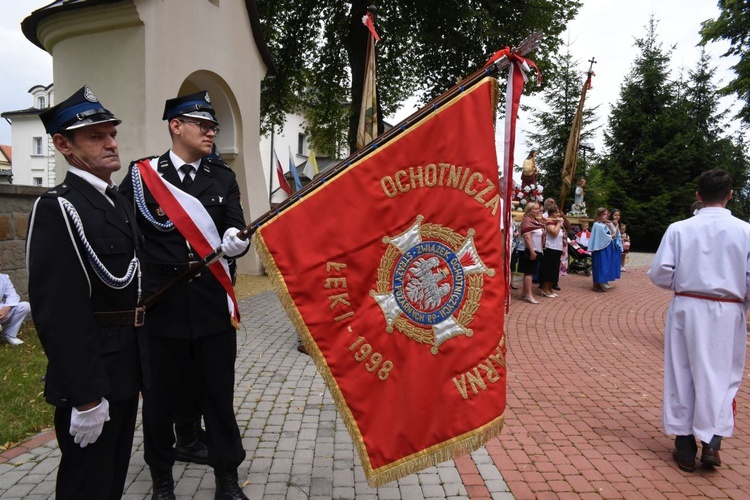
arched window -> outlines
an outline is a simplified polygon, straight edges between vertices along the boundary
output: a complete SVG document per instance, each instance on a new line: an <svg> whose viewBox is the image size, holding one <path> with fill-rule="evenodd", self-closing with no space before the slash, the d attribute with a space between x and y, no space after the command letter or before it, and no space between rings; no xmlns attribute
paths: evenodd
<svg viewBox="0 0 750 500"><path fill-rule="evenodd" d="M36 101L37 106L35 106L39 109L43 109L46 108L46 100L45 96L41 95L42 96L37 96Z"/></svg>

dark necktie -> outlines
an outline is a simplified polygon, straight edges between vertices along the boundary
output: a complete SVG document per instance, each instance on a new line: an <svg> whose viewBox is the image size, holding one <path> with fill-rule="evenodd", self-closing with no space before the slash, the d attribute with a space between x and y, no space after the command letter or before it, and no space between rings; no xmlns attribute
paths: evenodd
<svg viewBox="0 0 750 500"><path fill-rule="evenodd" d="M129 222L127 211L120 200L120 196L118 192L114 187L108 186L105 190L105 194L113 201L115 209L123 216L125 222Z"/></svg>
<svg viewBox="0 0 750 500"><path fill-rule="evenodd" d="M180 167L180 171L184 174L182 182L182 187L184 192L189 192L192 185L193 181L191 174L193 169L192 165L186 164Z"/></svg>

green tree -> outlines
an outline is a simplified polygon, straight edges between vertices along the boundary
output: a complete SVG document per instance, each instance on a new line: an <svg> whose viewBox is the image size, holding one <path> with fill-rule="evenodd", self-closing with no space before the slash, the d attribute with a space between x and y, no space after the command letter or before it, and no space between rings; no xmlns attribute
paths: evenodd
<svg viewBox="0 0 750 500"><path fill-rule="evenodd" d="M543 31L547 36L533 57L549 77L555 73L551 58L561 44L559 37L580 8L581 0L536 0L532 2L472 0L437 2L425 0L396 0L378 5L376 20L381 39L376 48L380 117L394 113L406 99L416 94L425 102L444 92L458 80L482 66L493 52L506 45L515 46L533 31ZM361 96L361 82L366 36L361 20L370 1L356 0L345 2L330 0L276 0L258 3L264 36L274 57L277 74L266 78L262 85L261 101L262 129L267 132L283 123L286 113L311 108L315 118L310 131L313 147L322 153L332 154L330 135L343 115L348 117L350 130L357 123ZM320 133L327 128L329 136Z"/></svg>
<svg viewBox="0 0 750 500"><path fill-rule="evenodd" d="M646 36L635 40L637 56L621 88L619 97L613 107L605 134L605 144L609 154L600 164L603 186L596 186L607 194L605 200L609 207L623 209L623 217L634 240L648 248L657 245L666 226L691 203L679 189L694 180L685 167L686 139L684 129L686 110L680 103L676 85L670 78L668 67L671 49L665 50L657 39L657 20L652 16L646 27Z"/></svg>
<svg viewBox="0 0 750 500"><path fill-rule="evenodd" d="M730 48L721 56L739 56L739 61L732 67L737 76L722 89L722 95L736 94L744 103L737 116L746 124L750 124L750 3L746 0L719 0L718 5L720 12L718 18L704 21L700 32L703 44L713 41L724 40L730 42Z"/></svg>
<svg viewBox="0 0 750 500"><path fill-rule="evenodd" d="M688 215L690 205L694 202L697 179L703 171L714 168L724 168L730 172L735 183L735 210L741 212L747 208L747 160L742 148L725 135L725 112L718 108L718 90L711 77L716 72L704 50L695 68L687 71L687 76L673 82L667 69L670 51L663 50L656 33L657 22L653 17L648 24L646 36L635 41L639 54L621 90L621 94L611 113L605 139L610 154L600 164L605 201L610 207L622 209L628 228L639 248L656 248L667 225Z"/></svg>
<svg viewBox="0 0 750 500"><path fill-rule="evenodd" d="M574 117L580 100L583 85L586 81L587 73L581 70L578 62L574 60L567 45L565 53L553 56L553 63L560 69L541 94L545 106L531 111L532 121L537 130L528 134L527 145L531 149L538 150L537 164L540 173L539 182L544 188L544 197L552 197L559 201L561 192L563 163ZM585 144L591 139L596 128L592 128L598 106L593 107L584 105L583 122L580 143ZM587 165L579 159L575 178L586 177ZM590 154L586 162L593 160ZM566 209L572 204L566 201ZM567 198L572 201L572 194Z"/></svg>

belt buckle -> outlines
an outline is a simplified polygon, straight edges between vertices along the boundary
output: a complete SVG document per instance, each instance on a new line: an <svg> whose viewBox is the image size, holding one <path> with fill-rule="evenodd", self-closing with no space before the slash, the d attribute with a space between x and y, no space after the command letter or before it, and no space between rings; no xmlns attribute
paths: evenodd
<svg viewBox="0 0 750 500"><path fill-rule="evenodd" d="M188 269L190 269L195 265L199 264L201 262L199 261L189 261L188 264ZM201 273L200 272L196 274L189 280L191 282L196 278L200 277Z"/></svg>
<svg viewBox="0 0 750 500"><path fill-rule="evenodd" d="M134 313L135 311L134 318L134 327L140 327L144 325L145 316L146 310L145 306L140 306L135 308Z"/></svg>

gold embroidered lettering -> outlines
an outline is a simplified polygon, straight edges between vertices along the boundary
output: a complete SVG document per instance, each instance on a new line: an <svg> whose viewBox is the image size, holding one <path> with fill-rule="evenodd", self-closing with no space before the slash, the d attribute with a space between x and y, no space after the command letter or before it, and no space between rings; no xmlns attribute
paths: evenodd
<svg viewBox="0 0 750 500"><path fill-rule="evenodd" d="M465 185L467 181L468 176L470 172L470 168L464 168L464 173L460 184L458 187L459 190L463 190Z"/></svg>
<svg viewBox="0 0 750 500"><path fill-rule="evenodd" d="M326 265L326 272L329 273L331 272L331 269L334 269L335 271L340 272L347 267L347 265L342 263L328 262Z"/></svg>
<svg viewBox="0 0 750 500"><path fill-rule="evenodd" d="M480 391L486 390L488 385L503 380L502 374L498 367L501 368L505 367L505 361L502 349L504 344L504 339L503 337L488 358L458 377L453 377L452 380L462 398L469 399L469 387L474 395L478 395Z"/></svg>
<svg viewBox="0 0 750 500"><path fill-rule="evenodd" d="M428 187L434 187L437 183L437 168L435 164L430 164L425 167L424 181Z"/></svg>
<svg viewBox="0 0 750 500"><path fill-rule="evenodd" d="M414 167L410 167L409 170L411 186L412 190L413 189L424 187L424 183L422 167L418 166L415 174Z"/></svg>
<svg viewBox="0 0 750 500"><path fill-rule="evenodd" d="M480 363L477 367L483 369L486 373L486 377L488 382L492 383L496 382L501 378L498 372L492 364L488 358L486 364Z"/></svg>
<svg viewBox="0 0 750 500"><path fill-rule="evenodd" d="M452 379L463 399L468 399L468 393L466 383L466 378L464 374L462 374L460 380L455 377Z"/></svg>
<svg viewBox="0 0 750 500"><path fill-rule="evenodd" d="M494 184L490 179L486 179L485 182L489 185L485 188L474 197L475 200L482 204L486 203L483 197L490 192L495 189L495 185Z"/></svg>
<svg viewBox="0 0 750 500"><path fill-rule="evenodd" d="M457 167L454 165L450 165L450 170L447 181L447 186L457 188L460 178L462 170L462 167Z"/></svg>
<svg viewBox="0 0 750 500"><path fill-rule="evenodd" d="M347 288L347 282L345 277L336 277L334 278L327 278L325 282L324 287L328 289L333 288Z"/></svg>
<svg viewBox="0 0 750 500"><path fill-rule="evenodd" d="M344 314L336 317L333 319L337 322L341 321L347 318L354 316L354 312L352 311L349 312Z"/></svg>
<svg viewBox="0 0 750 500"><path fill-rule="evenodd" d="M485 204L485 208L491 208L493 217L495 215L496 215L499 208L500 196L497 194L494 198Z"/></svg>
<svg viewBox="0 0 750 500"><path fill-rule="evenodd" d="M399 170L395 175L395 181L398 188L400 192L404 193L408 191L409 191L410 187L407 183L406 185L402 184L402 179L407 176L406 172L402 170Z"/></svg>
<svg viewBox="0 0 750 500"><path fill-rule="evenodd" d="M479 393L477 387L485 391L487 387L479 372L479 370L476 366L473 370L474 373L470 372L466 373L468 380L471 386L472 390L475 395Z"/></svg>
<svg viewBox="0 0 750 500"><path fill-rule="evenodd" d="M394 180L389 176L387 176L381 179L381 186L385 195L389 198L393 198L398 194Z"/></svg>
<svg viewBox="0 0 750 500"><path fill-rule="evenodd" d="M329 301L331 301L330 308L332 311L337 305L350 306L351 304L348 300L348 293L341 293L343 294L333 295L328 297Z"/></svg>
<svg viewBox="0 0 750 500"><path fill-rule="evenodd" d="M496 349L496 352L490 355L489 358L490 359L495 362L498 366L503 367L505 367L505 362L501 347L499 345Z"/></svg>
<svg viewBox="0 0 750 500"><path fill-rule="evenodd" d="M472 173L468 180L464 189L464 191L467 195L472 196L476 194L477 190L472 188L475 180L481 183L483 179L482 174L476 172Z"/></svg>
<svg viewBox="0 0 750 500"><path fill-rule="evenodd" d="M445 163L439 163L440 173L438 185L443 187L444 183L444 180L445 172L450 166L450 164Z"/></svg>

